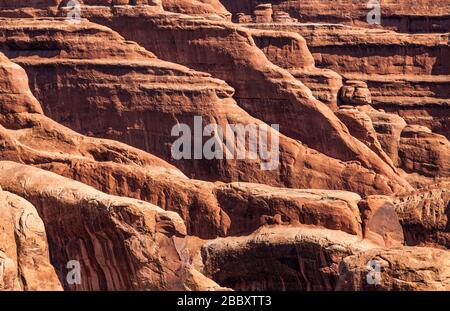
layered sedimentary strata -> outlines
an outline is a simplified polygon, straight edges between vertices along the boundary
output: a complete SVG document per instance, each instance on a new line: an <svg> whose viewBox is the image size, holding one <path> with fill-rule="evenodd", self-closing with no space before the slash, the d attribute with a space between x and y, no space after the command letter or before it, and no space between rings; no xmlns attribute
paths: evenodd
<svg viewBox="0 0 450 311"><path fill-rule="evenodd" d="M400 1L392 0L369 1L347 0L334 1L329 0L221 0L225 7L234 14L242 13L251 15L258 4L263 3L273 4L273 12L287 12L291 17L296 18L301 22L322 23L331 23L353 25L370 28L375 27L395 30L399 32L424 33L437 32L447 32L450 28L450 24L449 20L450 12L450 4L446 1L437 2L432 0L404 0ZM370 21L371 13L377 12L378 7L381 14L380 24L372 23L368 23L368 15Z"/></svg>
<svg viewBox="0 0 450 311"><path fill-rule="evenodd" d="M136 41L153 52L161 58L188 66L197 70L209 72L214 76L227 81L236 91L234 97L243 108L252 115L269 124L280 124L280 131L288 136L299 140L328 155L345 160L349 160L362 151L354 150L360 147L356 144L349 145L353 138L343 139L347 136L340 123L324 105L314 99L309 89L296 79L288 72L268 61L263 52L254 45L251 33L245 29L225 22L211 21L179 15L161 15L149 14L144 17L136 18L132 15L114 15L109 18L95 15L91 19L119 31L127 39ZM326 131L334 132L334 135L323 136L318 133L316 138L306 134L307 129L319 124ZM339 140L333 143L326 142L329 138ZM283 115L278 108L281 104L283 108ZM223 37L217 41L215 36ZM334 145L334 151L328 147Z"/></svg>
<svg viewBox="0 0 450 311"><path fill-rule="evenodd" d="M204 243L201 250L204 263L204 273L221 284L240 290L333 290L339 278L339 263L343 258L377 246L368 241L361 241L358 237L339 231L318 229L313 227L269 227L261 229L249 236L223 238Z"/></svg>
<svg viewBox="0 0 450 311"><path fill-rule="evenodd" d="M101 12L114 7L119 10L121 7L128 6L138 6L140 10L146 11L159 12L163 11L161 0L78 0L74 3L69 0L15 0L14 1L2 0L0 3L1 15L7 17L38 17L55 16L60 15L66 17L70 11L76 8L78 13L78 4L80 13L88 6L93 7ZM201 1L208 1L206 0L198 0Z"/></svg>
<svg viewBox="0 0 450 311"><path fill-rule="evenodd" d="M80 0L81 20L73 20L73 4L65 0L0 1L0 30L0 198L0 289L27 290L46 289L95 290L448 290L449 206L448 77L448 34L402 34L391 31L327 24L299 24L319 12L325 13L316 20L333 21L340 10L356 9L341 22L360 26L361 5L346 1L325 10L322 0L313 8L310 1L239 1L199 0ZM217 148L237 148L244 141L244 151L250 151L253 138L270 156L258 150L256 157L217 157ZM401 18L395 25L389 8L382 27L408 32L419 24L404 25L403 15L416 15L415 8L399 10ZM237 124L249 133L231 132L233 139L228 147L218 131ZM80 264L80 282L69 284L67 276L74 263ZM213 157L203 149L208 134L218 140ZM261 132L252 137L252 128L267 127L276 122L281 128L270 129L267 141ZM429 22L437 24L432 31L440 31L445 24L430 10ZM174 131L190 141L187 158ZM236 14L234 5L248 8L233 17L242 24L232 24L228 9ZM299 4L306 9L302 17L296 13ZM380 269L381 279L373 274L375 266Z"/></svg>
<svg viewBox="0 0 450 311"><path fill-rule="evenodd" d="M190 183L188 179L174 167L151 155L128 146L116 142L86 137L78 134L58 124L42 115L39 104L26 86L27 80L23 69L3 58L0 67L5 74L2 78L1 85L6 87L0 93L0 100L6 104L2 108L1 122L3 147L1 153L2 159L13 160L37 166L83 182L109 193L134 197L159 204L168 209L174 210L182 215L188 226L189 232L205 236L213 236L217 234L223 234L226 229L226 222L222 221L223 217L212 193L212 185L201 181ZM17 100L14 110L7 107L7 100L15 95ZM36 105L30 111L35 113L22 112L32 104Z"/></svg>
<svg viewBox="0 0 450 311"><path fill-rule="evenodd" d="M401 135L399 149L400 167L407 172L416 172L423 176L438 177L450 177L450 143L444 136L433 133L426 127L414 125L409 125L403 129Z"/></svg>
<svg viewBox="0 0 450 311"><path fill-rule="evenodd" d="M204 273L221 284L240 290L333 290L339 278L338 264L345 257L377 246L367 241L361 242L358 237L339 231L318 229L313 227L268 227L259 230L250 236L222 238L207 242L203 246L201 250L204 263Z"/></svg>
<svg viewBox="0 0 450 311"><path fill-rule="evenodd" d="M377 138L382 148L386 153L392 160L397 167L399 164L398 152L400 143L401 134L403 130L407 125L406 121L401 117L396 114L391 113L387 113L383 111L377 110L369 106L358 106L357 109L369 117L374 129L376 132ZM354 108L348 107L346 107L352 109Z"/></svg>
<svg viewBox="0 0 450 311"><path fill-rule="evenodd" d="M255 232L250 236L222 238L201 243L200 251L203 262L195 264L205 273L218 282L240 290L376 290L380 291L391 290L449 290L448 262L449 254L448 250L425 247L406 247L398 244L394 247L384 248L367 240L363 240L339 231L319 229L312 227L286 227L268 226ZM191 258L199 258L197 254L200 242L190 243Z"/></svg>
<svg viewBox="0 0 450 311"><path fill-rule="evenodd" d="M151 202L180 213L186 221L189 232L205 236L224 234L226 223L223 218L208 183L202 182L186 185L188 178L175 168L159 158L123 144L111 141L87 137L78 134L42 115L39 103L32 95L27 85L27 78L23 69L0 55L0 69L3 73L0 83L1 119L0 133L2 142L1 159L11 160L34 165L83 182L108 193L133 197ZM13 97L16 105L8 105Z"/></svg>
<svg viewBox="0 0 450 311"><path fill-rule="evenodd" d="M371 100L361 103L357 101L352 104L370 104L377 108L396 113L403 117L408 123L421 125L429 127L433 132L444 135L449 139L449 109L450 69L446 60L450 52L448 29L447 33L425 34L402 34L391 31L353 27L340 25L314 24L290 23L286 24L248 24L244 26L267 30L274 29L295 32L303 36L306 40L317 66L333 70L343 76L345 80L356 80L365 82L371 93Z"/></svg>
<svg viewBox="0 0 450 311"><path fill-rule="evenodd" d="M185 281L181 275L190 275L177 255L171 236L185 236L186 228L181 218L175 212L167 212L149 203L127 198L110 196L85 185L49 172L18 163L2 161L1 165L0 184L7 190L27 199L35 205L44 222L48 237L52 263L64 287L70 289L96 290L103 289L115 290L150 289L187 289L194 281ZM2 105L2 158L40 166L54 166L56 171L63 166L68 170L72 167L79 174L85 173L81 179L95 179L94 175L87 174L89 168L97 162L96 172L113 173L115 165L101 165L109 157L119 163L128 162L129 167L133 161L157 166L170 172L177 169L152 156L114 142L85 138L44 117L38 102L28 89L25 71L1 56L2 83L0 98ZM67 263L74 260L80 264L80 282L73 285L66 283ZM15 99L15 105L8 105L11 99ZM194 284L196 288L201 288L202 284Z"/></svg>
<svg viewBox="0 0 450 311"><path fill-rule="evenodd" d="M252 37L255 43L264 53L271 62L276 65L287 70L297 79L303 83L311 90L314 97L326 104L332 109L336 110L338 93L342 86L342 77L337 73L327 69L323 69L315 67L315 62L307 47L305 39L296 33L279 31L257 30L251 30Z"/></svg>
<svg viewBox="0 0 450 311"><path fill-rule="evenodd" d="M147 14L145 18L141 15L138 19L126 14L106 17L93 14L91 19L116 29L128 39L135 40L154 52L162 58L187 65L198 70L206 71L230 83L236 90L234 97L242 107L252 115L269 124L279 124L281 133L298 140L327 155L346 161L358 161L362 166L379 171L389 171L388 165L371 152L361 143L349 134L345 127L324 104L316 100L308 89L287 71L269 62L263 53L254 45L249 31L225 22L215 22L202 19L170 14L161 15ZM220 37L227 38L218 41L210 34L220 32ZM310 131L310 128L320 127L321 131Z"/></svg>
<svg viewBox="0 0 450 311"><path fill-rule="evenodd" d="M235 183L217 189L217 198L232 221L230 231L231 235L249 233L257 229L263 224L310 224L326 228L340 230L355 235L362 235L361 228L361 221L357 204L361 199L357 194L341 191L317 190L283 189L253 184Z"/></svg>
<svg viewBox="0 0 450 311"><path fill-rule="evenodd" d="M177 139L170 135L175 125L186 122L194 130L195 115L203 118L203 125L212 122L226 128L227 124L236 124L265 126L262 122L251 117L236 105L230 96L234 91L223 82L181 66L161 61L135 44L124 41L121 37L101 26L87 23L76 26L55 20L23 20L20 24L15 20L3 20L1 31L10 39L0 42L2 50L16 62L24 66L30 76L30 84L34 93L43 103L47 115L82 133L121 140L150 152L173 163L190 176L212 180L241 180L293 187L346 189L360 193L376 193L380 189L387 193L409 188L408 184L403 180L384 162L343 128L343 124L320 102L319 117L331 116L330 124L335 124L339 141L347 136L351 141L344 149L362 152L357 157L358 162L341 162L312 150L289 138L279 134L280 159L271 158L266 160L280 160L273 170L261 170L262 159L225 161L216 158L211 161L186 159L174 162L171 151L172 143ZM41 43L41 49L34 52L30 45L17 46L16 41ZM53 36L35 37L44 29L53 32ZM101 42L109 41L111 46L107 50ZM129 59L126 63L120 58L123 54ZM361 178L346 178L342 176L355 176L360 174ZM375 181L376 189L367 186ZM56 49L58 57L50 57ZM80 93L79 83L85 84ZM190 133L191 139L195 141L194 133ZM271 137L278 134L271 130ZM325 127L321 132L333 129ZM342 146L336 146L339 154ZM108 61L99 58L108 56ZM96 36L86 35L95 32Z"/></svg>
<svg viewBox="0 0 450 311"><path fill-rule="evenodd" d="M215 15L221 17L225 19L231 19L231 13L226 10L219 0L162 0L162 7L167 11L195 15L199 15L208 16Z"/></svg>
<svg viewBox="0 0 450 311"><path fill-rule="evenodd" d="M13 108L8 105L2 106L1 123L1 136L4 148L0 154L4 160L11 160L36 166L82 182L110 194L132 197L159 205L168 210L177 212L184 220L188 233L206 238L235 234L249 233L264 224L278 222L285 224L314 224L326 228L339 229L357 235L361 235L361 227L357 205L360 199L358 195L344 191L292 190L253 184L215 184L202 181L189 179L176 169L162 160L131 147L116 142L83 136L62 126L42 115L39 104L26 87L27 80L23 69L12 63L2 56L1 68L5 74L1 80L4 87L0 95L0 99L6 103L9 98L16 95L16 104Z"/></svg>
<svg viewBox="0 0 450 311"><path fill-rule="evenodd" d="M450 155L449 150L450 143L446 137L431 132L429 128L417 125L408 125L404 119L397 115L374 109L367 105L354 107L350 106L342 106L336 113L340 118L349 128L352 134L372 148L377 152L385 152L393 162L393 164L408 174L416 174L437 181L440 179L448 178L449 172Z"/></svg>
<svg viewBox="0 0 450 311"><path fill-rule="evenodd" d="M363 240L339 231L328 230L311 227L281 227L271 226L260 229L249 236L222 238L205 242L201 248L203 262L201 266L204 272L219 283L241 290L376 290L380 291L391 290L449 290L448 250L423 247L403 247L398 242L388 249L372 243L373 236ZM381 200L381 198L372 198L371 200Z"/></svg>
<svg viewBox="0 0 450 311"><path fill-rule="evenodd" d="M352 80L347 80L344 85L340 91L340 101L342 104L355 105L372 105L372 97L369 89L366 83L362 81Z"/></svg>
<svg viewBox="0 0 450 311"><path fill-rule="evenodd" d="M335 112L338 117L347 127L352 135L358 139L365 144L381 158L387 163L394 167L394 163L393 163L391 158L387 155L378 139L377 133L374 128L372 121L369 115L364 112L354 108L351 106L341 106L339 110Z"/></svg>
<svg viewBox="0 0 450 311"><path fill-rule="evenodd" d="M153 205L128 198L109 196L84 185L45 171L12 162L1 162L0 185L34 203L42 216L47 229L53 262L60 278L64 280L66 270L64 263L76 259L82 268L81 275L90 275L75 286L63 285L69 289L218 289L218 285L187 265L176 244L172 244L170 237L184 237L185 227L180 218L173 213L165 212ZM43 116L39 104L26 88L27 80L22 69L2 57L2 69L5 74L2 83L2 101L15 96L17 105L2 107L2 124L10 129L3 128L2 136L7 152L2 152L3 158L33 164L88 183L101 185L110 192L116 191L111 179L128 177L131 171L137 172L132 177L140 176L144 172L148 173L147 181L152 180L151 185L162 187L179 187L183 183L204 189L213 188L212 184L190 181L174 168L158 159L121 144L82 136L65 128ZM283 225L304 223L347 231L356 237L361 236L360 222L357 205L360 199L358 195L341 192L288 190L255 185L238 184L216 187L217 199L231 220L230 233L250 232L263 224L280 221ZM158 258L162 266L153 274L154 268L145 263L144 258ZM129 189L133 184L127 179L119 185L127 195L134 195ZM130 266L135 273L130 276L127 270L113 269L117 266ZM115 235L119 229L127 238L121 241ZM249 209L254 211L252 217L260 215L257 221L247 217ZM159 168L158 174L151 174L153 166ZM183 189L176 189L174 194L183 195ZM188 217L186 222L195 228ZM66 211L65 218L61 216L62 210ZM109 239L110 243L103 243L104 239ZM169 208L175 207L172 200ZM103 183L107 179L111 183ZM105 179L110 174L111 178Z"/></svg>
<svg viewBox="0 0 450 311"><path fill-rule="evenodd" d="M418 245L425 244L434 245L438 244L448 248L450 247L450 228L449 224L450 196L450 185L447 181L442 183L433 185L414 192L397 195L394 200L394 204L401 223L404 229L406 241L408 245Z"/></svg>
<svg viewBox="0 0 450 311"><path fill-rule="evenodd" d="M121 197L116 197L104 194L90 187L50 172L13 162L3 161L0 164L0 184L2 188L23 197L35 205L41 216L46 228L52 260L60 278L64 281L67 273L66 264L74 260L80 263L81 273L80 284L65 284L65 286L83 290L143 290L184 289L183 279L179 275L183 269L181 260L175 256L176 250L171 239L172 236L182 236L186 234L186 229L182 220L176 213L165 211L158 207L142 201Z"/></svg>

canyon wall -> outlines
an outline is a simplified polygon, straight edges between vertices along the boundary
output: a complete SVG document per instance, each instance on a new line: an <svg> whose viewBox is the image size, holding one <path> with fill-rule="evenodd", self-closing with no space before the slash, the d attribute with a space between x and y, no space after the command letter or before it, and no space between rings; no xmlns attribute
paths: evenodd
<svg viewBox="0 0 450 311"><path fill-rule="evenodd" d="M278 29L295 32L302 35L305 39L318 67L330 69L337 72L346 80L357 80L365 82L371 94L371 101L365 102L377 108L397 113L409 123L426 126L435 132L450 137L448 116L450 78L448 74L450 69L446 60L450 52L448 42L449 34L401 34L390 31L360 28L338 25L322 25L292 23L288 24L245 24L249 27L261 29ZM344 103L351 103L343 99Z"/></svg>
<svg viewBox="0 0 450 311"><path fill-rule="evenodd" d="M368 148L350 135L343 125L326 106L318 102L319 110L313 113L331 126L319 132L324 145L329 136L325 134L327 130L337 133L331 136L342 142L346 136L349 140L344 147L338 144L327 153L343 153L342 158L348 153L354 153L359 163L351 162L340 162L280 134L280 145L279 164L272 170L261 170L262 159L237 161L184 159L176 161L172 158L171 147L176 138L171 135L172 128L182 122L194 128L195 115L202 117L202 124L215 123L226 129L226 124L263 124L237 106L231 97L234 90L223 82L203 73L198 73L181 66L160 61L137 45L125 41L114 32L106 31L103 27L91 24L81 25L78 32L66 32L65 24L41 20L37 22L24 19L22 23L30 23L34 28L23 27L24 24L6 21L0 31L11 38L22 36L25 42L36 36L40 29L62 35L66 35L66 41L58 40L42 37L42 47L48 47L30 55L30 48L25 45L20 48L11 41L0 42L0 50L26 69L30 77L31 88L41 102L47 115L79 132L90 135L120 140L170 161L190 177L212 180L258 182L300 188L333 188L332 183L341 184L334 189L344 189L361 193L377 193L371 185L374 179L386 193L410 188L408 184L397 175L393 168L379 158ZM81 76L86 76L86 85L98 84L98 88L85 87L85 94L73 87L75 79L79 81ZM341 176L360 174L361 180L344 186ZM119 58L125 53L129 60L136 59L134 69L130 71ZM97 41L106 39L111 41L111 47L107 49ZM85 32L96 32L96 37L84 35L80 37ZM55 49L60 51L57 57L49 57ZM107 63L100 58L112 54ZM337 162L329 166L328 161ZM334 173L330 167L338 168Z"/></svg>
<svg viewBox="0 0 450 311"><path fill-rule="evenodd" d="M247 15L253 15L256 7L261 4L272 4L274 12L280 11L288 13L292 17L303 23L319 23L342 24L367 28L378 27L403 32L417 33L448 32L450 29L450 23L449 19L450 11L450 2L446 0L438 2L431 0L418 0L420 1L406 0L399 1L393 0L367 1L351 0L233 0L220 0L223 5L233 14L243 13ZM367 22L367 17L373 10L375 4L379 4L381 13L380 25L375 24L371 25Z"/></svg>
<svg viewBox="0 0 450 311"><path fill-rule="evenodd" d="M167 0L157 1L81 0L80 21L66 19L72 8L63 0L0 1L0 197L0 290L259 290L347 290L449 290L450 143L448 139L450 55L445 1L440 8L428 1L389 3L381 26L368 27L361 22L367 9L360 2L296 1ZM231 125L266 127L271 138L262 143L263 133L257 133L256 140L273 157L208 158L193 153L205 143L204 127L211 124L226 128ZM180 126L188 130L191 157L177 158L174 150ZM367 283L368 262L377 262L383 275L380 284ZM251 134L240 140L234 132L231 147L251 151ZM70 283L69 272L78 265L80 279ZM418 28L425 34L408 34ZM217 126L209 132L216 139ZM418 10L429 9L425 17ZM220 140L221 148L230 147Z"/></svg>

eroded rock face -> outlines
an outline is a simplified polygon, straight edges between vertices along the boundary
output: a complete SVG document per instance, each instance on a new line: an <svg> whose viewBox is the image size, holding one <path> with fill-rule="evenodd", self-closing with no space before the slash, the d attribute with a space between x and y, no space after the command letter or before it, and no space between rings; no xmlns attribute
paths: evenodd
<svg viewBox="0 0 450 311"><path fill-rule="evenodd" d="M394 167L392 160L386 153L378 139L378 137L371 119L369 115L364 112L354 108L350 106L341 106L339 110L335 112L338 117L347 127L352 135L357 138L366 145L373 151L382 159L391 166Z"/></svg>
<svg viewBox="0 0 450 311"><path fill-rule="evenodd" d="M376 243L387 247L402 246L404 243L404 233L398 216L395 207L391 198L384 196L369 196L358 203L361 214L364 238Z"/></svg>
<svg viewBox="0 0 450 311"><path fill-rule="evenodd" d="M34 206L24 199L7 191L0 191L0 265L1 269L0 274L0 291L5 290L27 290L31 291L42 290L61 290L62 286L55 270L50 261L46 234L44 224L37 212Z"/></svg>
<svg viewBox="0 0 450 311"><path fill-rule="evenodd" d="M172 237L184 238L185 226L174 213L164 212L156 206L132 199L108 196L91 188L47 172L11 162L0 162L0 185L32 201L39 209L48 230L53 262L60 278L64 280L66 268L59 263L77 259L82 266L81 276L87 273L91 276L76 286L63 285L69 289L221 289L218 285L187 264L186 260L177 243L172 244ZM97 186L113 193L120 188L125 195L141 196L144 189L135 186L133 182L144 182L154 193L148 193L146 198L161 197L154 188L172 189L175 199L169 203L168 209L173 209L176 198L188 194L187 188L194 186L199 190L190 190L195 199L206 200L208 209L214 206L212 192L216 195L218 203L231 222L230 230L226 229L221 234L249 232L267 223L294 224L307 223L326 228L340 229L358 237L361 233L357 204L361 198L357 195L343 192L290 190L250 184L217 185L188 179L171 166L154 157L119 143L81 136L44 117L38 105L35 113L17 112L5 106L1 121L9 130L4 127L4 140L12 146L16 161L23 161ZM164 256L162 268L154 275L147 269L154 270L141 262L143 257ZM124 271L111 270L114 265L131 265L136 272L135 276L125 278ZM24 71L17 66L9 66L17 71L7 71L5 82L12 82L11 77L24 76ZM192 217L179 210L193 233L200 228ZM130 237L130 242L112 239L118 227ZM106 235L111 237L111 242L98 248L91 246L99 244L95 240ZM255 221L248 217L248 209L254 209L259 218ZM199 224L215 217L209 210ZM70 212L61 221L60 208ZM64 150L66 155L54 154L56 150ZM113 257L120 254L127 254L126 259ZM28 124L28 128L18 130L21 124ZM196 210L202 208L200 204L191 207ZM3 64L9 64L8 60L3 57ZM143 237L136 232L145 232ZM180 208L185 208L180 201ZM225 222L220 225L230 226ZM92 254L96 254L93 261Z"/></svg>
<svg viewBox="0 0 450 311"><path fill-rule="evenodd" d="M314 224L327 228L339 229L354 234L360 234L360 223L356 204L360 199L358 195L342 191L303 191L269 187L264 185L239 183L229 185L189 179L174 167L152 155L120 143L80 135L60 125L41 114L40 106L36 106L36 113L21 113L4 107L4 114L0 114L2 142L5 147L0 154L2 158L36 166L82 182L110 194L138 198L178 213L184 220L188 233L205 238L211 238L240 233L248 233L262 225L275 221L279 218L282 223L297 223ZM9 83L13 77L26 79L24 71L16 65L16 71L7 71L4 80ZM4 65L11 63L3 56ZM255 211L253 215L249 215L248 209Z"/></svg>
<svg viewBox="0 0 450 311"><path fill-rule="evenodd" d="M386 153L397 167L399 164L398 149L399 151L400 140L401 134L403 130L407 125L404 119L399 116L395 114L385 112L376 110L367 105L363 107L358 107L358 110L364 113L369 116L377 135L378 140Z"/></svg>
<svg viewBox="0 0 450 311"><path fill-rule="evenodd" d="M340 278L337 287L338 290L368 290L391 291L446 291L450 290L450 269L448 263L450 260L450 251L421 247L406 247L399 249L375 249L366 251L356 255L350 256L344 259L340 267ZM371 284L367 281L367 274L372 271L366 263L373 261L379 265L380 273L376 281Z"/></svg>
<svg viewBox="0 0 450 311"><path fill-rule="evenodd" d="M424 176L439 177L450 177L450 143L444 136L433 133L426 127L414 125L409 125L403 129L400 140L399 151L400 165L406 172L417 172Z"/></svg>
<svg viewBox="0 0 450 311"><path fill-rule="evenodd" d="M177 213L165 211L152 204L133 199L108 195L83 184L37 168L13 162L1 161L0 166L0 186L32 202L37 207L47 230L52 263L55 268L49 265L56 279L55 269L65 288L75 290L155 290L220 288L217 284L185 266L172 240L175 236L184 237L187 231L184 223ZM12 111L6 104L2 109L1 123L10 129L2 128L2 142L10 147L8 152L2 154L4 158L35 165L65 173L72 172L78 179L98 182L105 178L99 176L135 177L145 175L146 169L157 166L159 174L172 174L175 178L187 179L173 167L150 155L119 143L84 137L69 130L43 116L39 109L34 113ZM28 274L28 243L38 243L32 233L24 230L27 240L17 252L20 256L11 259L9 252L3 252L2 257L8 269L6 287L18 288L11 268L15 265L21 267L21 273ZM7 86L15 81L11 77L26 83L26 77L22 69L2 56L0 66L6 73L1 84ZM80 283L70 284L66 282L67 269L66 264L75 261L80 264ZM52 289L50 284L38 284L31 276L25 275L21 279L29 278L23 289ZM36 254L35 274L41 273L42 253L45 246L33 247ZM18 98L30 100L20 93L27 94L27 89L5 88L1 95L8 98L11 91L18 90ZM130 173L134 166L142 175ZM26 217L33 216L32 211L27 211ZM18 222L23 228L25 219ZM40 217L35 221L38 228ZM41 239L46 237L42 230ZM111 163L101 163L109 159ZM51 274L47 280L51 284ZM100 178L95 180L96 172ZM112 185L106 185L107 190Z"/></svg>
<svg viewBox="0 0 450 311"><path fill-rule="evenodd" d="M344 189L362 193L376 193L372 186L365 188L375 181L377 188L389 193L404 189L409 189L409 185L386 164L355 138L341 128L338 132L354 141L348 145L354 151L360 150L362 154L358 158L360 165L354 162L340 162L312 150L280 134L279 165L273 170L261 170L261 160L225 161L218 160L206 161L185 160L173 161L170 146L176 139L170 135L174 125L184 122L193 128L194 118L199 113L204 123L213 122L226 129L226 124L261 125L261 121L254 119L237 106L230 97L234 90L221 81L178 65L163 62L133 43L125 42L120 36L100 26L88 23L79 26L69 25L63 22L23 20L22 25L10 20L3 23L5 33L15 33L27 40L35 36L35 31L40 28L54 31L55 36L41 39L45 41L50 39L61 51L59 58L49 58L48 52L40 51L37 58L27 56L28 47L17 50L17 45L12 45L7 42L0 43L6 54L13 56L13 60L25 67L30 77L30 83L34 92L43 102L48 115L83 133L121 140L143 149L172 162L190 176L212 180L220 179L226 181L241 180L293 187L326 188L335 183L339 184L336 189ZM136 62L133 72L125 74L128 70L118 55L125 55ZM329 114L338 128L344 125L321 103L324 114ZM74 86L80 83L80 76L86 76L86 86L84 93ZM106 51L99 41L102 37L113 45ZM355 181L341 177L347 175L361 175L361 180ZM117 50L107 62L97 57L108 54ZM55 90L51 81L62 79L65 83L58 83L59 89ZM94 38L82 34L91 31L99 34ZM87 86L95 82L100 87L93 89ZM65 40L58 40L56 34L66 36ZM72 27L80 32L66 31L67 27ZM341 185L347 180L352 181L350 186ZM25 23L39 28L23 27ZM79 39L87 37L86 44ZM363 166L371 167L375 173ZM270 135L279 135L272 131ZM98 70L104 74L98 75ZM120 85L119 93L116 87ZM131 91L134 95L129 97Z"/></svg>
<svg viewBox="0 0 450 311"><path fill-rule="evenodd" d="M239 26L230 22L229 1L209 0L81 0L83 18L79 24L65 20L70 8L65 0L0 1L0 31L0 61L0 213L0 289L17 290L228 290L448 290L449 207L448 110L448 34L412 35L358 27L359 5L343 4L342 9L355 8L346 21L353 26L297 23L296 17L308 20L312 13L323 10L322 1L299 17L293 8L299 1L240 1ZM205 124L263 126L278 122L281 134L271 129L271 137L279 136L279 157L276 169L262 170L262 154L253 159L173 159L173 126L184 123L192 128L196 116ZM382 282L375 286L367 280L370 262L381 265ZM69 263L80 263L80 284L68 284ZM335 7L319 18L333 20ZM391 20L387 10L385 23Z"/></svg>
<svg viewBox="0 0 450 311"><path fill-rule="evenodd" d="M193 15L198 15L209 16L213 15L227 19L231 19L231 13L223 6L219 0L162 0L162 5L164 10L172 12L188 14Z"/></svg>
<svg viewBox="0 0 450 311"><path fill-rule="evenodd" d="M311 90L314 97L326 104L332 109L335 110L337 106L338 93L342 85L342 77L336 73L330 70L315 67L315 63L313 58L307 47L305 39L296 33L280 31L260 30L254 29L251 33L255 43L264 53L271 62L287 70L298 80L305 84Z"/></svg>
<svg viewBox="0 0 450 311"><path fill-rule="evenodd" d="M406 175L406 179L415 185L435 183L448 178L449 171L448 164L450 161L449 142L444 136L434 133L428 128L424 126L414 125L407 125L404 119L394 114L385 112L381 110L376 110L369 106L359 106L355 108L342 106L336 113L340 118L349 128L354 136L358 137L369 146L375 147L374 151L382 149L393 162L393 164L402 170ZM423 178L417 178L418 175ZM364 122L367 126L363 126Z"/></svg>
<svg viewBox="0 0 450 311"><path fill-rule="evenodd" d="M355 235L361 235L361 221L357 204L361 199L358 195L349 192L339 191L287 189L283 189L253 184L236 183L227 185L216 190L219 202L231 220L230 235L249 233L265 224L311 224L326 228L340 230Z"/></svg>
<svg viewBox="0 0 450 311"><path fill-rule="evenodd" d="M368 88L366 83L362 81L347 80L341 90L341 100L344 104L353 105L370 105L372 102L370 90Z"/></svg>
<svg viewBox="0 0 450 311"><path fill-rule="evenodd" d="M296 32L305 38L318 67L330 69L338 73L347 80L355 80L365 82L370 91L372 105L376 108L383 109L387 112L393 112L404 118L408 124L415 124L429 127L432 131L450 138L449 125L449 66L445 60L449 53L448 30L441 33L417 34L405 34L384 30L355 27L333 24L287 23L258 24L252 23L244 26L258 29ZM361 94L362 103L358 98L356 104L369 103L367 91Z"/></svg>
<svg viewBox="0 0 450 311"><path fill-rule="evenodd" d="M236 91L234 97L243 108L252 115L269 124L279 124L281 133L298 140L327 155L346 161L357 160L365 167L372 168L378 171L384 171L393 178L397 179L377 156L367 150L363 144L349 134L345 127L325 105L314 98L310 90L285 70L269 62L262 51L254 45L250 31L225 22L212 21L179 15L167 15L147 14L136 19L131 13L106 17L93 14L88 17L94 21L108 26L118 31L128 39L136 41L157 54L161 58L186 65L197 70L206 71L228 82ZM320 124L321 131L310 131L311 128L316 128ZM217 41L212 33L225 39ZM182 49L186 53L179 53Z"/></svg>
<svg viewBox="0 0 450 311"><path fill-rule="evenodd" d="M198 187L186 187L186 177L174 167L154 156L120 143L83 136L72 131L60 125L41 114L42 109L27 87L21 88L5 88L0 97L3 103L0 118L1 125L0 130L3 147L0 158L34 165L80 181L112 194L134 197L165 206L180 213L187 220L189 232L200 230L196 233L202 235L218 234L224 225L208 219L210 227L202 225L203 229L197 228L195 224L197 216L188 213L194 203L200 215L221 214L212 210L219 208L214 203L214 199L208 199L208 190L204 190L204 195L196 194ZM0 54L1 59L0 68L6 73L2 78L3 85L11 85L18 81L22 81L24 86L27 80L24 70L7 60L4 56ZM15 106L10 107L4 98L9 99L14 96L23 100L17 100ZM34 104L33 113L29 113L20 108L29 106L29 101ZM176 183L177 179L179 183L175 191L170 191L168 185L170 181ZM205 213L204 208L211 210Z"/></svg>
<svg viewBox="0 0 450 311"><path fill-rule="evenodd" d="M384 0L373 2L370 7L367 2L355 0L341 0L338 5L326 0L221 0L225 7L234 14L240 13L251 14L255 7L261 3L265 3L272 4L274 12L287 12L293 17L299 19L299 21L307 23L328 23L354 25L361 27L372 28L382 28L395 30L399 32L424 33L437 32L446 32L450 28L448 3L438 3L432 0L421 0L417 1L409 0L396 1ZM377 3L380 3L380 12L382 12L382 17L380 25L368 23L368 15L374 11Z"/></svg>
<svg viewBox="0 0 450 311"><path fill-rule="evenodd" d="M85 185L46 171L12 162L2 161L0 165L0 184L2 188L25 198L36 206L46 227L53 263L61 280L65 280L67 263L73 260L80 262L81 272L81 284L70 285L66 283L65 287L82 290L153 290L184 289L183 281L178 274L182 268L182 261L175 256L176 250L171 239L172 236L182 236L186 234L186 229L182 220L176 213L165 211L158 207L142 201L121 197L107 195Z"/></svg>
<svg viewBox="0 0 450 311"><path fill-rule="evenodd" d="M449 223L450 195L450 186L448 182L444 182L436 185L429 186L411 193L407 193L396 196L394 200L394 204L405 234L405 239L408 245L441 245L448 248L450 247L450 228Z"/></svg>
<svg viewBox="0 0 450 311"><path fill-rule="evenodd" d="M201 251L204 263L204 273L219 283L240 290L333 290L339 277L338 264L344 258L357 252L375 247L369 242L360 242L360 238L337 230L325 230L312 227L267 227L259 230L250 236L222 238L205 243Z"/></svg>

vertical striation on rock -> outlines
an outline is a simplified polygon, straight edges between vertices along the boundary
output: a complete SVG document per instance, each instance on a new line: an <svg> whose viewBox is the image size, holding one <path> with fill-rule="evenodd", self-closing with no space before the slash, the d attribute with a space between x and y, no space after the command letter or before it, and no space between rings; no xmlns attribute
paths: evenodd
<svg viewBox="0 0 450 311"><path fill-rule="evenodd" d="M29 291L44 290L61 290L62 286L55 270L51 263L49 256L49 246L47 242L46 230L43 222L33 205L21 197L1 189L0 194L0 287L0 291L5 290L25 290Z"/></svg>

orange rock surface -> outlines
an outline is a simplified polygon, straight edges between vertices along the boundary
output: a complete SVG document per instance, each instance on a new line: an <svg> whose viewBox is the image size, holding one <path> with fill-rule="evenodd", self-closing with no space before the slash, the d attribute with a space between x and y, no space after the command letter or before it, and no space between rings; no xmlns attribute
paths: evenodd
<svg viewBox="0 0 450 311"><path fill-rule="evenodd" d="M73 8L67 0L0 1L0 290L158 290L204 291L209 290L354 290L449 290L450 237L450 66L448 4L421 0L383 1L382 25L367 25L367 4L351 0L333 1L185 0L80 0L80 21L66 19ZM202 131L209 125L269 128L270 140L264 141L261 131L230 142L219 141L219 147L251 152L253 142L270 149L275 166L266 170L267 158L260 152L254 157L216 157L195 156L179 159L174 156L174 127L186 125L193 149L199 148L196 127L200 127L202 153L208 133ZM380 282L368 282L373 264L381 270ZM219 135L216 127L210 135Z"/></svg>

